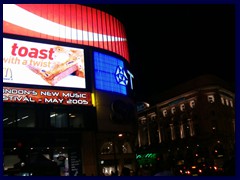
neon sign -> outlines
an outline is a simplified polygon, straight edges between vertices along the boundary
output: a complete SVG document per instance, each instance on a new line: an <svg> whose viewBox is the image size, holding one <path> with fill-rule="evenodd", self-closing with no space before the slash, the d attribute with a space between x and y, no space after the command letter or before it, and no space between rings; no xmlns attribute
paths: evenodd
<svg viewBox="0 0 240 180"><path fill-rule="evenodd" d="M92 97L90 92L83 92L56 90L39 89L27 88L4 87L3 87L3 102L27 103L47 104L51 104L72 105L77 105L92 106Z"/></svg>

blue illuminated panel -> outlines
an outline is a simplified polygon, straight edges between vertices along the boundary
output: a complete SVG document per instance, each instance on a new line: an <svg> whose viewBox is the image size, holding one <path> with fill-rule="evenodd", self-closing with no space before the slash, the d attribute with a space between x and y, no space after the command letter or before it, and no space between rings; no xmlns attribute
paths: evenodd
<svg viewBox="0 0 240 180"><path fill-rule="evenodd" d="M126 74L125 75L124 65L123 61L117 58L102 53L96 52L94 52L94 61L95 81L95 88L99 90L103 90L113 92L120 93L126 95L127 95L127 85L126 87L128 80Z"/></svg>

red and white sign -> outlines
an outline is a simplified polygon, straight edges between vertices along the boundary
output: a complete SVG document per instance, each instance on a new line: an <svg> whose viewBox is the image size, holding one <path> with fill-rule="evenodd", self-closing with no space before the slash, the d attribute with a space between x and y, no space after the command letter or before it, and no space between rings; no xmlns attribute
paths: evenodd
<svg viewBox="0 0 240 180"><path fill-rule="evenodd" d="M37 89L27 88L4 87L3 87L3 102L27 103L31 103L50 104L73 105L79 105L92 106L92 104L91 93L87 92L66 91L58 90Z"/></svg>
<svg viewBox="0 0 240 180"><path fill-rule="evenodd" d="M39 85L61 87L86 88L85 68L84 63L84 51L83 49L54 45L24 41L3 38L3 83L13 83L22 84Z"/></svg>
<svg viewBox="0 0 240 180"><path fill-rule="evenodd" d="M82 5L76 4L3 4L3 33L13 34L44 39L47 39L65 42L90 46L104 49L116 53L129 61L128 46L124 27L123 27L122 23L112 16L100 10Z"/></svg>

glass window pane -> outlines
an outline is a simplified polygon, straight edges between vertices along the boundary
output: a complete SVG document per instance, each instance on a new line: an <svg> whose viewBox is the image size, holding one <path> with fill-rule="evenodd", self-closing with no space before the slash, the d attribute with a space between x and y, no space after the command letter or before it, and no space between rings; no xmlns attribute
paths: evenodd
<svg viewBox="0 0 240 180"><path fill-rule="evenodd" d="M17 126L20 127L35 127L35 113L34 108L30 107L19 107L17 113Z"/></svg>
<svg viewBox="0 0 240 180"><path fill-rule="evenodd" d="M69 119L70 127L75 128L83 128L85 127L84 123L84 119L82 114L74 113L69 113Z"/></svg>
<svg viewBox="0 0 240 180"><path fill-rule="evenodd" d="M6 127L16 127L16 120L15 122L16 116L16 108L8 106L4 106L3 115L3 126Z"/></svg>
<svg viewBox="0 0 240 180"><path fill-rule="evenodd" d="M68 115L67 113L57 112L51 112L50 115L50 122L52 127L59 128L63 128L68 127Z"/></svg>

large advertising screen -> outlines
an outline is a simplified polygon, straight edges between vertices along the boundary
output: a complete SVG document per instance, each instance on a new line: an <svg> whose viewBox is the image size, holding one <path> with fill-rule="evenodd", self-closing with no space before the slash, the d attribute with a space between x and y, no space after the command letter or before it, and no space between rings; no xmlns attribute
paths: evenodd
<svg viewBox="0 0 240 180"><path fill-rule="evenodd" d="M13 39L3 38L3 83L12 83L23 84L36 85L47 86L75 88L86 88L85 68L84 59L84 49L63 46L32 42L25 41Z"/></svg>

